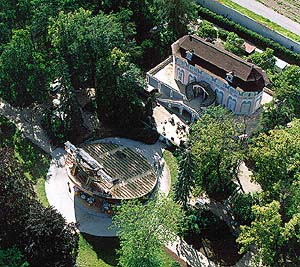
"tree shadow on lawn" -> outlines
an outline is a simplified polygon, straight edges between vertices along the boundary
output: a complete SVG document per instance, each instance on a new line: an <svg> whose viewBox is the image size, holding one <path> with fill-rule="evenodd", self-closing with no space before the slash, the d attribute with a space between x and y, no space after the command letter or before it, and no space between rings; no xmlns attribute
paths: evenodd
<svg viewBox="0 0 300 267"><path fill-rule="evenodd" d="M118 258L116 250L120 248L120 242L118 238L116 237L99 237L91 235L85 233L81 233L81 234L87 242L91 245L93 249L96 253L98 258L102 259L102 260L108 264L113 266L117 266L118 262L117 259Z"/></svg>

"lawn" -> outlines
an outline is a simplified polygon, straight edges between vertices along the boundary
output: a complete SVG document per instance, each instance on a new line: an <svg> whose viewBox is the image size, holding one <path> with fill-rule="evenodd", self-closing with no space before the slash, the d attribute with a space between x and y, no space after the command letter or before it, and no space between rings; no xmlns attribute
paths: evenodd
<svg viewBox="0 0 300 267"><path fill-rule="evenodd" d="M279 25L260 15L241 6L230 0L216 0L219 2L238 11L243 14L244 14L258 22L273 30L278 32L285 36L290 38L296 41L300 41L300 36L294 33L287 30Z"/></svg>
<svg viewBox="0 0 300 267"><path fill-rule="evenodd" d="M176 158L170 151L166 150L163 153L163 157L166 163L169 168L171 177L171 186L173 187L177 179L178 173L178 163Z"/></svg>

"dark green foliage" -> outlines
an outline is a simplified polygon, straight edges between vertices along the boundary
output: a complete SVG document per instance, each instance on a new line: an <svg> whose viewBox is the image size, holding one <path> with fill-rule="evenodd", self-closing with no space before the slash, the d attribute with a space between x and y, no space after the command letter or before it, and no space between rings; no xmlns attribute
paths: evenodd
<svg viewBox="0 0 300 267"><path fill-rule="evenodd" d="M239 56L241 56L243 55L245 51L244 40L241 38L236 34L232 32L231 31L228 35L224 44L224 48L229 51Z"/></svg>
<svg viewBox="0 0 300 267"><path fill-rule="evenodd" d="M145 109L138 93L143 91L144 82L141 78L141 74L138 68L128 61L128 54L123 53L121 50L115 48L107 58L104 58L98 61L97 68L97 81L96 96L98 117L102 121L106 123L115 125L119 128L130 125L135 126L139 125L141 121L145 116Z"/></svg>
<svg viewBox="0 0 300 267"><path fill-rule="evenodd" d="M121 49L130 49L134 46L134 42L129 39L135 33L134 25L128 22L130 13L123 11L122 16L113 14L107 15L100 13L94 17L89 10L80 9L73 13L67 13L61 12L56 20L52 20L49 30L49 35L52 44L55 49L57 60L67 66L65 75L69 75L72 87L76 89L85 88L90 86L95 88L95 78L97 61L108 57L112 48L117 47Z"/></svg>
<svg viewBox="0 0 300 267"><path fill-rule="evenodd" d="M185 149L182 149L180 154L179 163L179 170L177 179L175 184L174 193L174 200L179 203L182 204L184 209L187 209L187 203L191 195L191 193L195 185L196 173L196 168L195 161L194 157L189 148Z"/></svg>
<svg viewBox="0 0 300 267"><path fill-rule="evenodd" d="M220 219L209 211L210 210L201 209L197 209L193 207L190 207L186 212L185 214L186 218L183 224L183 228L185 233L201 234L201 232L210 229L219 229L219 225Z"/></svg>
<svg viewBox="0 0 300 267"><path fill-rule="evenodd" d="M13 141L12 138L16 131L16 128L14 124L4 117L0 116L0 143L2 146L5 145L11 145Z"/></svg>
<svg viewBox="0 0 300 267"><path fill-rule="evenodd" d="M196 4L191 0L155 0L157 12L157 21L161 28L160 34L163 39L163 43L166 45L169 45L177 39L188 33L188 25L192 19L196 17Z"/></svg>
<svg viewBox="0 0 300 267"><path fill-rule="evenodd" d="M0 96L12 104L22 106L26 106L32 103L32 101L42 102L47 95L46 87L47 79L47 73L45 57L42 53L36 50L29 30L27 29L17 30L13 32L12 40L8 44L4 46L4 49L0 57Z"/></svg>
<svg viewBox="0 0 300 267"><path fill-rule="evenodd" d="M24 258L20 251L16 248L15 247L13 248L6 249L4 250L0 249L0 266L5 267L25 267L29 266L28 262L25 262Z"/></svg>
<svg viewBox="0 0 300 267"><path fill-rule="evenodd" d="M272 40L264 37L263 36L248 29L222 16L214 13L208 9L198 6L198 11L200 16L207 20L212 22L218 25L228 31L237 33L240 37L246 40L250 41L258 46L265 48L269 47L274 50L274 54L280 58L283 58L291 64L300 65L300 55L283 46Z"/></svg>
<svg viewBox="0 0 300 267"><path fill-rule="evenodd" d="M213 23L209 22L210 21L203 20L200 24L198 29L196 33L198 35L204 38L213 38L213 39L217 38L218 33L216 29L214 27Z"/></svg>
<svg viewBox="0 0 300 267"><path fill-rule="evenodd" d="M254 219L254 215L252 211L252 206L259 203L258 202L257 195L254 195L249 193L247 194L239 194L234 200L231 211L232 211L234 217L238 222L239 224L244 225L250 225L250 224Z"/></svg>
<svg viewBox="0 0 300 267"><path fill-rule="evenodd" d="M172 262L171 267L181 267L181 265L177 262Z"/></svg>
<svg viewBox="0 0 300 267"><path fill-rule="evenodd" d="M268 103L264 109L262 115L261 120L261 124L262 130L266 131L272 129L277 126L281 125L285 125L289 122L294 118L300 118L300 100L299 102L300 94L300 66L288 66L284 71L278 74L273 77L273 89L275 90L275 94L272 102Z"/></svg>
<svg viewBox="0 0 300 267"><path fill-rule="evenodd" d="M73 224L67 225L64 218L51 207L45 209L41 203L36 200L36 196L33 190L32 182L23 176L20 166L14 157L14 151L10 148L0 148L0 155L0 247L7 248L17 246L28 262L32 267L49 266L73 266L77 255L78 243L78 237Z"/></svg>
<svg viewBox="0 0 300 267"><path fill-rule="evenodd" d="M232 180L235 179L239 162L242 157L241 144L238 137L241 133L241 125L237 123L232 113L220 106L208 108L200 118L193 126L190 132L190 138L192 150L196 161L197 169L197 174L196 185L207 192L208 195L217 199L223 199L228 197L232 192L234 188Z"/></svg>
<svg viewBox="0 0 300 267"><path fill-rule="evenodd" d="M274 56L274 52L272 49L268 48L266 48L266 49L264 52L260 53L256 52L249 56L248 59L250 59L253 63L269 73L273 73L274 71L276 60L276 59Z"/></svg>

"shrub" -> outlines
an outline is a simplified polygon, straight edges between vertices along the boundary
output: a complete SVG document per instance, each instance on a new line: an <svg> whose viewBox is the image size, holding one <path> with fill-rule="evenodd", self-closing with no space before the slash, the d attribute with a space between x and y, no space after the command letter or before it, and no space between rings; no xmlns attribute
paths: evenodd
<svg viewBox="0 0 300 267"><path fill-rule="evenodd" d="M242 38L248 40L256 45L261 47L265 49L268 47L274 50L274 54L280 58L284 58L288 63L299 65L300 63L300 55L294 52L274 41L248 29L236 23L231 20L220 15L218 15L206 8L199 6L198 13L201 17L218 25L226 30L234 32Z"/></svg>
<svg viewBox="0 0 300 267"><path fill-rule="evenodd" d="M240 224L245 225L250 225L251 223L254 219L254 215L252 211L252 206L256 204L258 204L258 200L257 195L253 194L255 195L248 193L250 194L240 194L235 200L232 208L232 212L235 218Z"/></svg>

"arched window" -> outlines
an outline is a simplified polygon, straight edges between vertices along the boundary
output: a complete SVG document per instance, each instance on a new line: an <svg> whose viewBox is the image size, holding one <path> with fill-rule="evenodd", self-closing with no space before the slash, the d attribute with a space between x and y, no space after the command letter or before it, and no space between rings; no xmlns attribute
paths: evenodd
<svg viewBox="0 0 300 267"><path fill-rule="evenodd" d="M184 83L184 70L179 68L177 68L177 79L182 83Z"/></svg>

